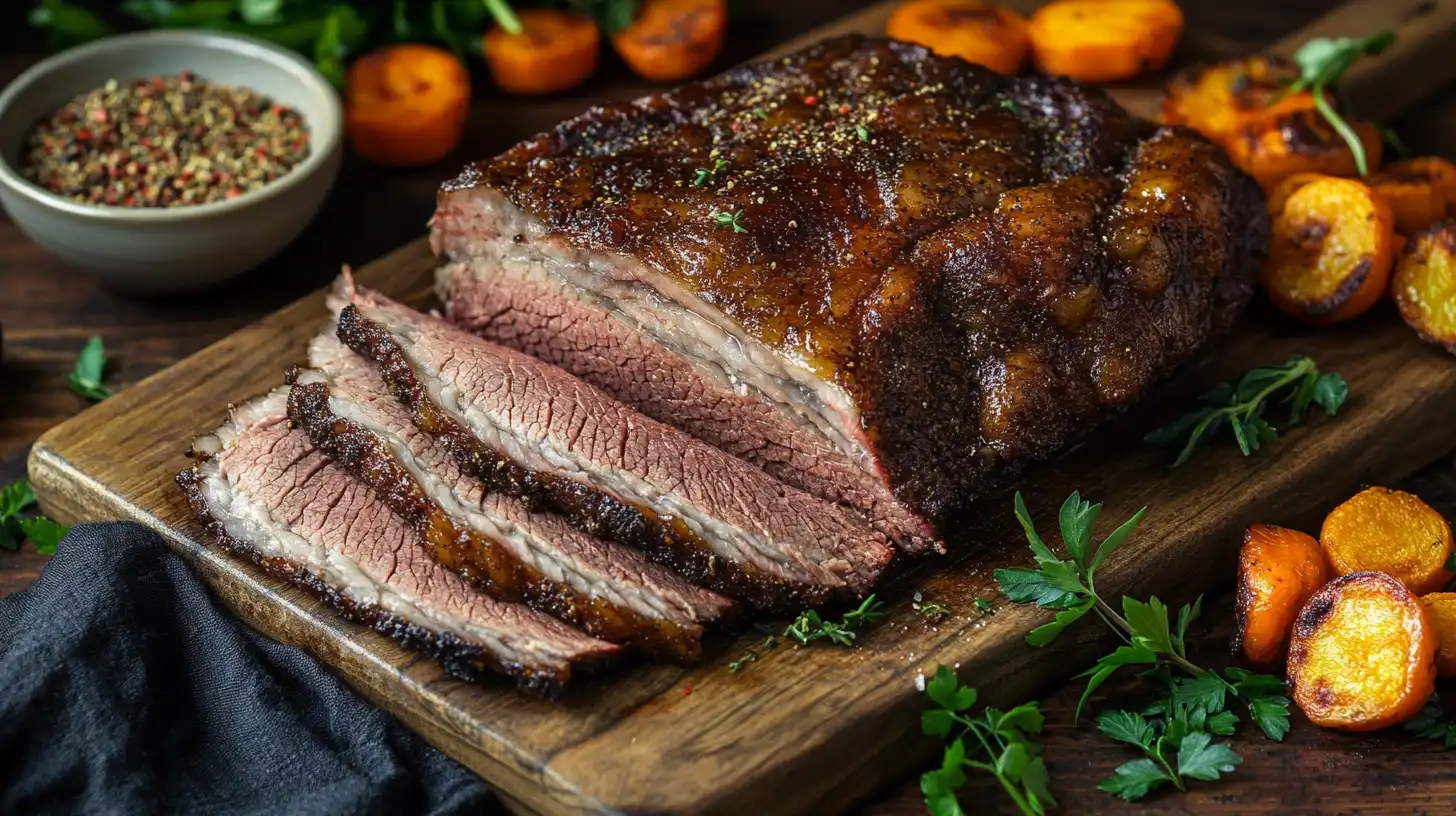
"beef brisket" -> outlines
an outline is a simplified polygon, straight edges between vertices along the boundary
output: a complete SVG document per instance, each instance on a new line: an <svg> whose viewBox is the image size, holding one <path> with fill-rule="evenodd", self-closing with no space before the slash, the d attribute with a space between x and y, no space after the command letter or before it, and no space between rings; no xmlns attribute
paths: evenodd
<svg viewBox="0 0 1456 816"><path fill-rule="evenodd" d="M584 535L553 514L533 512L518 498L487 491L481 481L463 473L448 451L448 444L418 430L371 366L330 336L318 337L310 347L310 370L295 373L288 405L289 415L317 446L371 487L428 542L437 561L476 581L486 591L503 600L524 602L582 627L588 633L609 641L631 643L651 656L693 661L700 655L702 628L732 611L732 601L694 585L637 552Z"/></svg>
<svg viewBox="0 0 1456 816"><path fill-rule="evenodd" d="M600 525L699 581L761 607L783 609L821 602L832 595L863 596L873 584L893 554L882 537L852 513L784 485L755 468L677 430L648 419L552 365L486 341L372 293L349 289L346 277L344 293L350 303L339 312L339 337L356 352L376 363L389 388L406 405L419 428L441 438L461 466L485 481L490 489L545 500L577 520L591 522L600 507L621 518Z"/></svg>
<svg viewBox="0 0 1456 816"><path fill-rule="evenodd" d="M345 474L314 449L301 431L289 430L284 411L286 393L283 389L232 410L223 427L194 443L195 466L178 477L194 512L217 544L249 558L274 574L310 590L342 612L439 659L453 676L475 680L485 668L514 676L524 690L549 696L560 690L576 666L598 664L617 655L621 648L577 631L548 616L519 605L492 600L430 560L418 536L384 506L370 489Z"/></svg>
<svg viewBox="0 0 1456 816"><path fill-rule="evenodd" d="M443 187L432 226L432 244L447 260L439 281L449 318L496 341L541 355L660 420L673 422L809 491L859 507L908 550L926 549L969 501L1123 409L1232 322L1249 298L1269 227L1258 188L1215 147L1186 129L1156 127L1126 113L1100 90L1046 77L1005 77L910 44L850 35L629 103L595 108L466 171Z"/></svg>

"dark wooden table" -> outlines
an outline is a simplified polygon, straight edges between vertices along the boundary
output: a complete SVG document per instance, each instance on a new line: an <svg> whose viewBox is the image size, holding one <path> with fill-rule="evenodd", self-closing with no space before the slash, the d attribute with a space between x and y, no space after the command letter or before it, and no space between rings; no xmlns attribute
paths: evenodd
<svg viewBox="0 0 1456 816"><path fill-rule="evenodd" d="M26 450L38 435L86 406L64 386L75 355L88 336L102 334L112 357L107 383L121 388L169 365L331 279L341 263L361 264L422 233L438 181L469 157L493 153L603 98L628 98L649 89L614 61L588 87L563 97L532 101L505 99L488 92L479 93L463 148L440 166L413 172L386 172L350 161L330 202L302 239L277 260L223 289L198 297L157 301L133 300L108 292L28 242L8 220L0 217L0 323L4 328L4 356L0 360L0 485L24 476ZM1214 810L1245 813L1327 812L1456 813L1456 757L1399 732L1357 737L1318 730L1296 716L1294 729L1282 745L1241 733L1237 743L1245 762L1228 782L1198 784L1186 794L1158 795L1136 807L1139 812L1176 813ZM1110 744L1086 724L1074 728L1071 717L1081 687L1074 682L1048 696L1047 759L1064 812L1126 811L1122 803L1095 790L1095 784L1132 755ZM724 65L749 56L868 3L864 0L739 0ZM1188 0L1184 5L1191 24L1248 44L1274 40L1335 4L1330 0ZM1456 95L1453 91L1397 124L1418 152L1449 152L1449 136L1456 133ZM1448 458L1405 485L1456 518L1456 461ZM1215 662L1225 655L1232 605L1227 597L1214 600L1202 626L1199 649ZM31 552L0 553L0 595L35 581L46 559ZM864 810L877 815L924 813L916 783L911 779ZM992 782L973 778L962 797L971 813L1001 810L1004 799ZM29 53L0 58L0 77L12 77L35 57ZM1123 688L1109 684L1107 697L1116 700Z"/></svg>

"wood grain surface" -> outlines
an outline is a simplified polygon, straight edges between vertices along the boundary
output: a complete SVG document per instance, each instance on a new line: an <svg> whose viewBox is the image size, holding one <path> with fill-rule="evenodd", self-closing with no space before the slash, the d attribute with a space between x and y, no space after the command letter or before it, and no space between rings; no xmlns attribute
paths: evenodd
<svg viewBox="0 0 1456 816"><path fill-rule="evenodd" d="M355 166L345 175L344 188L302 244L279 262L218 296L171 303L123 301L73 276L19 238L9 223L0 226L0 320L10 327L0 402L0 480L18 475L25 444L43 428L77 409L82 401L64 392L61 383L84 336L100 329L121 353L118 382L125 384L176 359L296 293L324 282L338 260L356 260L412 231L408 212L427 212L433 181L429 178L382 174ZM1448 812L1456 798L1450 765L1437 750L1398 736L1345 738L1297 725L1287 744L1246 751L1247 761L1233 781L1202 787L1185 796L1155 798L1146 809L1167 813L1218 807L1245 812L1283 812L1300 809ZM326 615L292 631L292 639L326 650L324 656L376 699L399 693L399 688L372 688L379 675L392 676L388 666L404 666L405 692L417 694L428 703L421 715L435 724L437 741L469 741L465 725L451 716L459 690L390 645ZM1097 780L1124 758L1087 729L1070 729L1069 688L1047 701L1053 725L1048 756L1062 802L1073 812L1121 807L1093 789ZM1438 422L1406 427L1409 443L1331 463L1349 483L1404 472L1450 448L1449 430ZM1231 2L1188 5L1190 19L1222 19L1230 37L1271 37L1324 4ZM1409 348L1386 313L1307 343L1296 331L1281 335L1260 351L1276 355L1284 347L1298 348L1344 370L1346 358L1324 347L1331 344L1349 347L1367 332L1380 337L1385 353L1424 359L1425 349ZM915 657L894 654L927 638L926 634L894 634L917 625L901 608L892 624L872 638L873 649L842 655L830 666L857 673L866 662L878 673L886 662L895 681L903 678L898 661L908 666ZM510 119L503 129L489 119L505 110L484 102L472 117L472 129L486 153L503 145L503 131L521 136L575 110L582 103L567 99ZM892 731L913 730L914 710L897 713L894 727L882 733L861 730L849 735L864 763L912 767L899 746L929 747ZM1398 412L1357 418L1370 407L1357 399L1346 416L1296 435L1278 454L1281 469L1286 458L1304 463L1329 453L1316 443L1349 420L1368 428L1408 416ZM1167 503L1156 497L1158 515L1187 535L1218 539L1217 525L1196 521L1198 512L1226 512L1226 496L1211 493L1202 503ZM1117 452L1149 417L1135 417L1099 437L1099 443L1069 459L1065 482L1086 488L1096 456ZM1221 488L1237 499L1243 489L1261 492L1271 488L1259 473L1269 463L1231 460L1224 451L1211 467ZM310 606L288 598L260 603L256 587L243 579L224 597L252 621L278 615L285 620ZM1310 484L1268 499L1269 513L1259 520L1309 519L1325 508L1302 509L1320 488ZM1456 105L1433 105L1418 121L1427 126L1402 131L1417 148L1439 148ZM0 553L0 585L14 587L30 580L40 560ZM533 789L561 784L555 769L533 768L515 756L501 761L516 770L514 780ZM929 586L952 602L978 581L967 573L974 565L964 564ZM912 784L896 791L869 811L879 813L923 812ZM1451 489L1453 469L1449 457L1413 486L1427 494ZM110 451L113 462L165 443L162 435L124 434L133 437L129 447ZM752 673L770 663L766 660L738 678L726 675L694 688L687 699L700 698L726 681L765 684ZM208 423L216 420L225 389L239 383L191 383L213 401ZM1173 388L1180 393L1219 374L1220 361L1203 366ZM1398 390L1402 382L1361 368L1365 388ZM994 808L1000 795L973 782L969 800ZM728 726L702 749L716 755L736 736L735 726ZM172 422L177 415L170 406L144 412L152 424ZM785 652L771 659L790 663L819 658L818 654ZM80 427L77 438L106 433L115 422ZM923 581L913 574L899 581L894 590L900 597ZM167 489L169 473L162 469L142 492ZM815 765L802 774L826 773L835 786L845 773ZM1220 650L1225 633L1215 629L1206 640L1210 650ZM1186 569L1228 575L1216 565L1194 563ZM646 759L650 763L666 752L685 750L681 739ZM1078 656L1062 651L1063 672L1075 669ZM1054 483L1037 493L1048 501L1059 500ZM1121 512L1136 496L1119 498L1108 513ZM1137 465L1151 473L1160 472L1155 456ZM660 718L673 719L677 709L666 699ZM772 764L778 759L772 752L753 758L754 763ZM848 786L854 796L870 786L861 779ZM719 644L724 660L734 656L732 644ZM174 467L181 462L172 451L157 458L171 458ZM1420 788L1419 798L1406 798L1402 793ZM1210 613L1212 620L1226 619L1226 611ZM1327 475L1310 479L1321 486L1328 482ZM1005 528L989 532L1005 541ZM1173 525L1173 513L1189 514ZM480 119L485 118L486 135L480 136ZM875 780L892 778L876 769ZM1098 470L1098 480L1107 481L1108 473ZM1035 691L1018 685L1017 694ZM760 684L749 688L763 694ZM185 390L188 383L171 383Z"/></svg>

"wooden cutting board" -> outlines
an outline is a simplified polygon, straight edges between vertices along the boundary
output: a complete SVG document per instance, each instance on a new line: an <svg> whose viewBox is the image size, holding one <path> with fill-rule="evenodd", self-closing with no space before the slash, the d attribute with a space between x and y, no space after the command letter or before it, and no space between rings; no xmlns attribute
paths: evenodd
<svg viewBox="0 0 1456 816"><path fill-rule="evenodd" d="M304 594L201 544L174 479L192 436L217 426L227 405L279 384L284 366L299 359L326 316L321 293L310 296L125 391L51 431L32 449L30 476L47 512L65 522L126 518L154 527L194 565L224 602L258 630L314 652L370 698L491 782L517 810L544 813L829 813L922 766L936 747L919 735L917 676L948 663L995 704L1024 700L1091 661L1100 644L1091 626L1073 631L1055 649L1033 650L1022 639L1045 613L1004 606L982 617L971 601L996 598L989 570L1027 561L1006 495L986 498L980 520L959 535L976 544L937 561L918 564L882 589L891 614L853 649L780 646L736 674L725 665L762 641L757 633L711 641L707 661L693 669L644 665L580 685L555 706L521 698L503 684L470 685L447 679L437 665L337 616ZM1139 533L1099 574L1106 592L1159 593L1172 603L1229 582L1242 528L1255 520L1314 528L1321 513L1363 483L1395 482L1456 446L1450 399L1456 391L1456 360L1420 343L1386 305L1352 324L1313 332L1257 309L1232 335L1129 416L1096 432L1068 456L1030 472L1020 486L1040 523L1051 529L1057 505L1074 488L1104 503L1108 528L1145 504L1152 508ZM1247 460L1224 445L1176 472L1167 470L1167 454L1141 444L1142 434L1187 409L1192 394L1255 365L1281 362L1293 353L1305 353L1350 380L1353 396L1338 418L1313 421ZM1386 116L1451 77L1456 65L1430 56L1453 44L1453 2L1361 0L1314 25L1320 33L1359 35L1399 25L1406 44L1359 74L1349 88L1357 98L1378 99ZM421 239L358 271L360 282L417 305L428 305L433 260ZM817 33L880 32L888 10L880 6ZM950 618L930 626L911 609L910 596L917 591L956 610ZM1184 59L1226 56L1233 46L1190 31ZM1146 86L1117 90L1125 103L1146 114L1156 98ZM1278 47L1287 53L1307 36L1301 33Z"/></svg>

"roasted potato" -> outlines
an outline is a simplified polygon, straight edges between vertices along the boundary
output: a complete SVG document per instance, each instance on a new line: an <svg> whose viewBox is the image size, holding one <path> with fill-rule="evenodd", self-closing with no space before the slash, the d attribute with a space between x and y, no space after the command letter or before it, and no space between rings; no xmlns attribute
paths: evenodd
<svg viewBox="0 0 1456 816"><path fill-rule="evenodd" d="M1041 74L1066 76L1079 81L1092 83L1120 81L1163 68L1181 37L1184 20L1180 7L1171 0L1053 0L1038 8L1031 18L1028 29L1034 63Z"/></svg>
<svg viewBox="0 0 1456 816"><path fill-rule="evenodd" d="M1439 592L1425 595L1421 599L1426 608L1427 615L1432 626L1436 633L1438 648L1436 656L1436 669L1439 677L1456 677L1456 592Z"/></svg>
<svg viewBox="0 0 1456 816"><path fill-rule="evenodd" d="M1264 666L1276 664L1284 659L1290 631L1304 603L1329 580L1330 570L1318 541L1305 533L1271 525L1256 525L1247 529L1240 553L1236 607L1235 648L1240 650L1251 663Z"/></svg>
<svg viewBox="0 0 1456 816"><path fill-rule="evenodd" d="M1403 319L1425 340L1456 354L1456 219L1439 222L1412 236L1407 242L1396 264L1391 284L1391 294Z"/></svg>
<svg viewBox="0 0 1456 816"><path fill-rule="evenodd" d="M1338 506L1326 517L1321 530L1320 541L1335 572L1340 575L1375 570L1391 575L1419 595L1443 589L1453 578L1445 568L1453 548L1451 527L1439 513L1411 493L1371 486Z"/></svg>
<svg viewBox="0 0 1456 816"><path fill-rule="evenodd" d="M1289 650L1287 676L1293 700L1315 725L1351 731L1369 731L1396 725L1418 713L1434 690L1437 637L1422 603L1399 580L1380 572L1355 572L1332 580L1310 598L1295 621Z"/></svg>
<svg viewBox="0 0 1456 816"><path fill-rule="evenodd" d="M1324 324L1351 319L1372 307L1384 294L1394 256L1394 231L1389 206L1365 184L1348 179L1330 177L1312 180L1290 193L1271 225L1270 252L1261 273L1261 281L1273 305L1305 323Z"/></svg>

